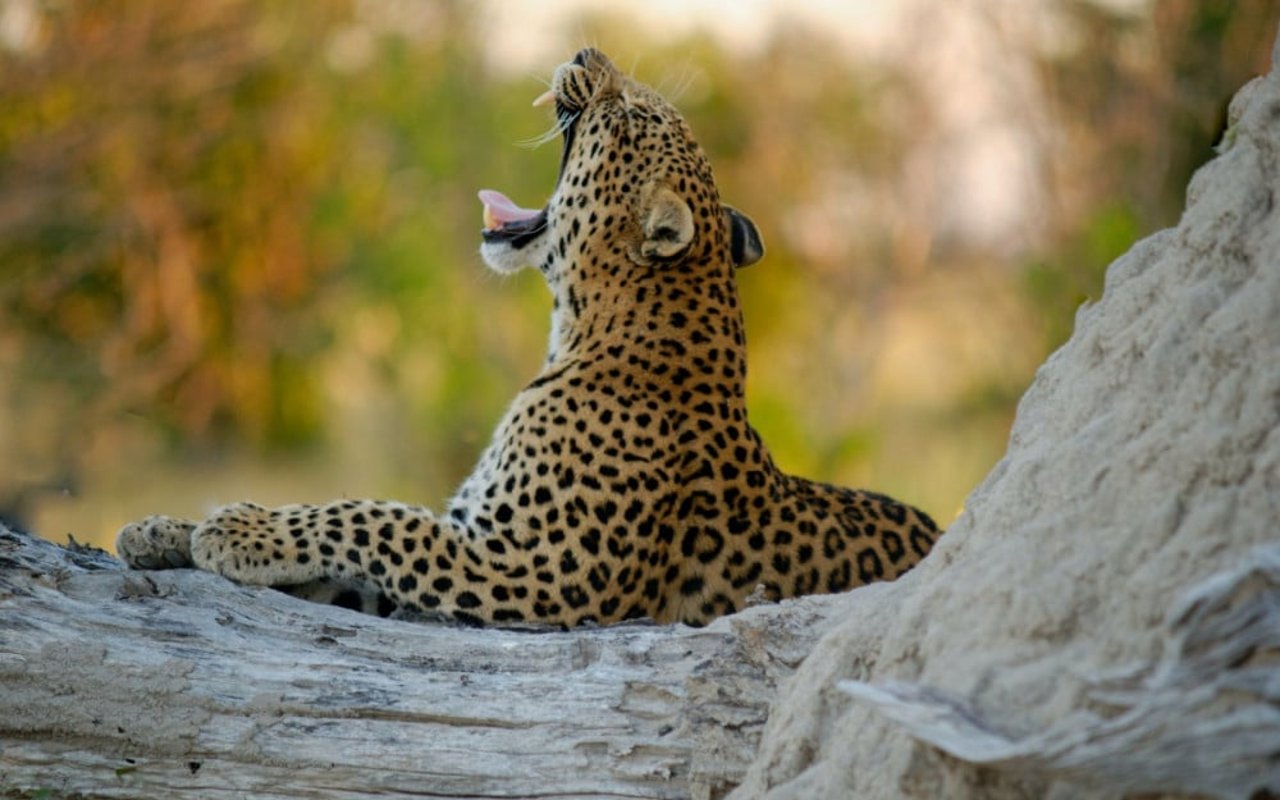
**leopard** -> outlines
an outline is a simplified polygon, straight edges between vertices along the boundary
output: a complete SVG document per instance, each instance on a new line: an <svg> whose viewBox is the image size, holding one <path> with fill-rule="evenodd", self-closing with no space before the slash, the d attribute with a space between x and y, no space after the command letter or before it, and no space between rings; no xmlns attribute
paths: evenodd
<svg viewBox="0 0 1280 800"><path fill-rule="evenodd" d="M636 620L699 626L758 602L842 591L900 577L926 557L942 532L927 513L883 494L818 482L781 471L748 419L746 338L736 271L764 258L760 230L746 214L722 202L709 161L682 114L656 91L620 69L600 50L588 47L554 70L551 87L534 105L553 105L561 146L558 178L545 206L526 210L495 190L484 190L480 258L498 274L535 268L551 292L549 349L539 373L515 396L475 467L440 513L400 501L353 499L269 508L248 501L223 506L201 521L155 515L121 528L115 545L130 569L199 568L247 585L268 586L372 613L415 612L473 626L540 624L563 629Z"/></svg>

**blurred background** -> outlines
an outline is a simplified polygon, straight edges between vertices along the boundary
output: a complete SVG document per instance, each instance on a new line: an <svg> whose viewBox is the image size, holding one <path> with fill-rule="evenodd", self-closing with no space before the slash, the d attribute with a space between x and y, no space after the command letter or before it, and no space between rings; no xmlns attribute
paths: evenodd
<svg viewBox="0 0 1280 800"><path fill-rule="evenodd" d="M645 3L364 0L150 2L146 0L0 0L0 517L50 538L110 543L119 524L152 513L200 516L219 503L248 499L270 504L373 495L439 506L468 471L512 395L538 370L548 331L549 299L536 273L499 279L479 263L480 187L497 187L528 207L542 204L555 181L559 145L520 146L550 128L550 113L528 107L558 63L590 43L674 99L709 152L726 200L755 218L769 251L765 261L739 273L750 341L750 414L783 467L812 477L894 493L948 522L1002 453L1018 399L1047 355L1070 335L1076 307L1101 293L1105 266L1140 237L1176 222L1189 175L1212 155L1232 92L1266 68L1280 13L1274 0L917 0L842 2L649 0Z"/></svg>

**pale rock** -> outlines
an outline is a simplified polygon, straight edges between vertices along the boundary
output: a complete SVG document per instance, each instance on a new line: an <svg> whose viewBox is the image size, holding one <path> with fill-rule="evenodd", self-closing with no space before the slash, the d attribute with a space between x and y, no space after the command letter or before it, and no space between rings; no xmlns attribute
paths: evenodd
<svg viewBox="0 0 1280 800"><path fill-rule="evenodd" d="M775 703L756 760L733 798L1105 798L1180 792L1245 799L1261 787L1280 788L1280 550L1280 69L1247 85L1234 100L1222 152L1195 175L1180 224L1143 240L1109 267L1102 299L1079 310L1072 338L1043 365L1020 404L1006 456L968 499L965 511L921 567L897 583L857 591L840 599L842 623L820 642Z"/></svg>

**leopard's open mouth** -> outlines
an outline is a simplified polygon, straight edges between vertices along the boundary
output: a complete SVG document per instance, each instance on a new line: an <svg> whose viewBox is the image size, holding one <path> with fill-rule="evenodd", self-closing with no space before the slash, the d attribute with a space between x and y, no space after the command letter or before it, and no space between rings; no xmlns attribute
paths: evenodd
<svg viewBox="0 0 1280 800"><path fill-rule="evenodd" d="M515 249L520 249L536 238L545 230L547 223L547 207L535 210L520 207L503 194L495 190L485 189L479 192L479 197L484 207L484 228L481 234L485 242L505 242Z"/></svg>
<svg viewBox="0 0 1280 800"><path fill-rule="evenodd" d="M487 243L503 242L518 250L535 240L545 231L548 221L548 208L530 209L521 207L501 192L485 188L478 193L484 208L482 238ZM563 146L559 171L553 194L563 176L576 133L576 124L582 110L570 106L552 90L538 97L534 102L534 106L541 106L554 101L557 123L563 137Z"/></svg>

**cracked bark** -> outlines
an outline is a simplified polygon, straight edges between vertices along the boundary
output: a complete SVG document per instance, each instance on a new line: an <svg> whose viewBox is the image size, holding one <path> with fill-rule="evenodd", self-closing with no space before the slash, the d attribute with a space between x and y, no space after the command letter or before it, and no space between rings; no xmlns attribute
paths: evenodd
<svg viewBox="0 0 1280 800"><path fill-rule="evenodd" d="M193 571L128 572L101 550L61 546L0 528L0 793L49 790L56 796L229 798L610 796L644 798L719 797L738 782L753 754L776 689L831 623L822 597L748 610L701 630L677 626L631 625L570 632L479 630L375 618L297 600L272 590L241 587L210 574Z"/></svg>

